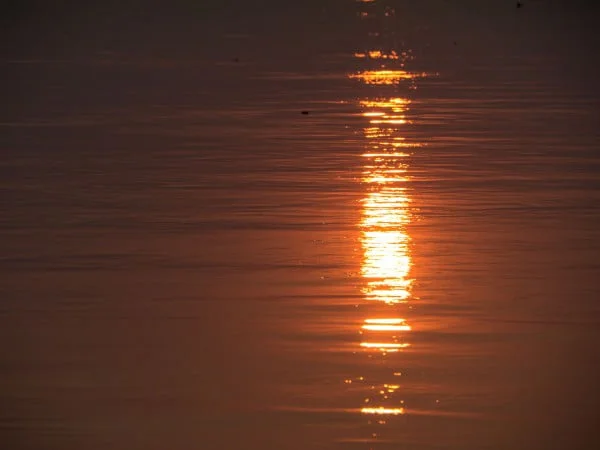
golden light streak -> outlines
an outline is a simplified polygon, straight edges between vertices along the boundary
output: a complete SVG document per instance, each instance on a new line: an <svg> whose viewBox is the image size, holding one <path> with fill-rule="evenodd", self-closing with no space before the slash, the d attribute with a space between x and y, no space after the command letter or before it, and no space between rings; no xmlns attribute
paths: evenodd
<svg viewBox="0 0 600 450"><path fill-rule="evenodd" d="M399 60L401 57L405 59L409 56L407 54L403 54L399 55L395 50L390 50L389 52L383 51L380 49L372 49L365 51L358 51L354 53L354 57L362 59L366 58L374 60ZM368 12L363 12L359 15L365 18L370 16ZM379 36L381 33L374 32L370 34L373 36Z"/></svg>
<svg viewBox="0 0 600 450"><path fill-rule="evenodd" d="M386 153L368 152L370 153L364 153L361 155L362 157L371 158L375 157L384 158L407 157L409 154L401 152Z"/></svg>
<svg viewBox="0 0 600 450"><path fill-rule="evenodd" d="M366 299L391 304L404 302L409 298L412 281L409 277L411 262L409 244L410 238L406 231L406 226L411 220L409 209L411 200L405 187L409 180L405 159L410 154L396 151L397 147L406 145L402 136L397 136L398 126L406 123L405 113L410 102L406 99L400 97L367 99L359 102L364 109L363 116L368 118L371 126L364 129L365 136L370 140L369 149L362 155L368 162L364 167L362 182L371 187L363 201L363 215L360 225L362 229L363 262L361 272L366 284L363 290Z"/></svg>
<svg viewBox="0 0 600 450"><path fill-rule="evenodd" d="M360 105L364 107L370 107L391 108L395 108L400 106L404 107L410 103L409 99L401 98L382 98L384 99L368 100L361 100Z"/></svg>
<svg viewBox="0 0 600 450"><path fill-rule="evenodd" d="M380 407L376 407L374 408L362 408L361 411L364 414L390 415L398 415L406 413L404 408L390 408Z"/></svg>
<svg viewBox="0 0 600 450"><path fill-rule="evenodd" d="M387 183L391 183L401 181L406 181L406 177L398 177L384 176L380 175L378 176L373 176L371 177L365 176L364 180L368 182L373 182L383 184Z"/></svg>
<svg viewBox="0 0 600 450"><path fill-rule="evenodd" d="M407 123L406 119L397 117L398 116L381 116L384 118L380 119L376 119L370 120L371 125L372 124L396 124L398 125Z"/></svg>
<svg viewBox="0 0 600 450"><path fill-rule="evenodd" d="M384 69L378 70L366 71L350 74L348 78L357 79L367 84L374 85L389 85L396 84L403 80L410 80L427 75L423 73L419 74L409 72L402 70L393 70Z"/></svg>
<svg viewBox="0 0 600 450"><path fill-rule="evenodd" d="M390 343L368 342L362 342L361 341L360 346L366 348L374 348L383 350L392 349L397 349L406 348L410 346L410 344L408 343Z"/></svg>
<svg viewBox="0 0 600 450"><path fill-rule="evenodd" d="M408 276L411 264L410 257L408 253L408 236L404 233L397 231L383 231L384 228L392 228L405 218L395 218L391 212L388 216L374 216L363 218L363 225L373 228L378 227L381 231L368 231L363 233L363 240L364 260L361 272L367 283L363 290L367 300L381 301L388 304L399 303L406 300L410 295L409 291L412 281Z"/></svg>
<svg viewBox="0 0 600 450"><path fill-rule="evenodd" d="M410 331L411 327L408 325L377 325L375 324L371 325L367 324L362 326L362 329L374 331Z"/></svg>
<svg viewBox="0 0 600 450"><path fill-rule="evenodd" d="M365 318L359 329L360 338L359 345L372 358L375 352L396 362L395 354L411 346L405 339L413 328L405 319L398 317L400 304L408 303L412 297L412 268L411 239L408 226L413 219L411 209L412 197L411 192L410 149L421 147L420 143L408 142L404 131L412 122L407 114L410 102L407 98L397 96L397 85L406 84L408 89L415 90L415 80L428 74L405 71L405 63L412 58L410 50L402 51L389 48L396 43L395 30L397 25L389 18L395 15L394 9L383 3L375 7L376 0L357 0L361 5L358 15L366 26L380 28L368 30L369 40L353 54L366 63L360 71L346 75L350 79L369 86L369 90L380 96L359 99L360 113L365 122L363 130L365 149L363 153L361 181L364 187L361 218L358 224L362 251L361 274L363 299L371 303L370 318ZM364 401L369 407L359 408L362 414L385 416L405 414L404 400L396 398L400 388L398 376L401 372L393 372L391 379L368 381L372 392ZM375 419L369 417L369 423L385 424L392 418L380 417Z"/></svg>

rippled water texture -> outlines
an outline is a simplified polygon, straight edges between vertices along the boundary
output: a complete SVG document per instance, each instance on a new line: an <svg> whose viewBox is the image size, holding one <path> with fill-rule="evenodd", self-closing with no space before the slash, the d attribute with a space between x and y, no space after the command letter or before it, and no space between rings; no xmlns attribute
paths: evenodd
<svg viewBox="0 0 600 450"><path fill-rule="evenodd" d="M249 4L176 2L161 8L108 2L92 6L15 5L5 20L1 67L5 77L0 122L0 270L0 446L9 449L113 450L214 449L591 449L598 398L600 179L597 41L592 8L579 2L525 1L520 8L508 1L346 1Z"/></svg>

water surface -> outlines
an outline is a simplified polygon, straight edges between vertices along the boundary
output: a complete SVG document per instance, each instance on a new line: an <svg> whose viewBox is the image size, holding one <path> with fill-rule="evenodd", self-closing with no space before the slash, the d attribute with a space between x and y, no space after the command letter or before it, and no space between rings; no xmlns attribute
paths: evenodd
<svg viewBox="0 0 600 450"><path fill-rule="evenodd" d="M314 449L480 449L587 448L597 400L599 309L599 222L598 91L592 62L596 43L583 7L530 1L517 11L512 3L385 2L373 1L316 4L194 7L182 4L143 11L132 6L15 13L5 34L20 45L3 49L2 69L8 76L1 113L1 173L0 439L13 449Z"/></svg>

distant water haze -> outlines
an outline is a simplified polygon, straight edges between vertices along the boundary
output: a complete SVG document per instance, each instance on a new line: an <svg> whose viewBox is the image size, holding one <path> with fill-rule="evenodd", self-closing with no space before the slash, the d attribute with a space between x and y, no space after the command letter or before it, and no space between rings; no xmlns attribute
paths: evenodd
<svg viewBox="0 0 600 450"><path fill-rule="evenodd" d="M583 2L517 1L339 1L315 2L177 2L152 5L132 2L59 3L11 2L2 17L0 143L0 447L19 450L306 449L390 450L593 449L599 444L595 431L600 328L600 158L596 10Z"/></svg>

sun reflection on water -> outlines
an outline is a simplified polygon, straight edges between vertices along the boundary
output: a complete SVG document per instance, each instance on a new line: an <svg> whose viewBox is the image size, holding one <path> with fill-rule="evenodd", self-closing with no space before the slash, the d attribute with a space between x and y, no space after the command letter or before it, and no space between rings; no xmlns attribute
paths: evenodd
<svg viewBox="0 0 600 450"><path fill-rule="evenodd" d="M411 248L411 238L407 228L412 219L411 206L409 161L411 149L420 145L408 142L403 135L403 129L409 122L406 116L410 103L407 98L394 96L364 99L359 102L361 113L367 123L363 130L365 141L361 182L365 186L360 224L360 239L363 255L361 267L363 299L371 306L369 313L379 315L366 317L360 328L361 340L359 344L361 350L379 355L386 360L410 347L409 337L412 327L406 319L398 316L411 300L413 281L411 274L412 263ZM394 416L403 415L407 412L399 385L386 380L374 379L359 413L368 416ZM378 420L375 425L380 426L388 424L384 420ZM397 370L391 369L391 377L396 377ZM391 365L397 361L386 361ZM365 380L366 385L372 380Z"/></svg>
<svg viewBox="0 0 600 450"><path fill-rule="evenodd" d="M409 147L399 134L398 128L381 127L377 126L384 122L379 117L393 117L402 118L393 123L400 125L406 123L405 116L409 101L402 98L389 98L380 100L365 100L360 102L364 110L362 115L370 121L364 132L367 142L366 150L362 155L364 159L362 181L366 187L367 193L362 202L361 239L364 256L361 271L366 283L362 290L367 300L380 301L387 304L394 304L404 302L410 297L410 291L413 281L410 277L411 260L410 251L410 237L406 230L406 225L411 221L410 206L411 200L407 186L409 180L407 159L408 153L396 151L398 147Z"/></svg>
<svg viewBox="0 0 600 450"><path fill-rule="evenodd" d="M413 262L411 251L412 241L407 227L412 222L410 156L420 144L408 141L405 130L411 123L408 114L411 102L406 96L399 95L401 84L406 82L408 90L414 89L414 81L426 75L407 71L404 64L412 58L409 50L404 51L397 48L390 30L394 27L386 24L396 11L379 1L361 2L363 8L357 15L361 21L378 24L376 29L369 29L367 41L361 50L354 53L354 57L368 65L365 70L348 74L349 79L368 86L374 95L359 99L358 106L365 121L363 132L365 147L361 155L363 162L361 181L365 192L361 203L362 209L359 225L362 254L361 270L364 318L359 330L360 335L359 348L371 358L379 358L383 368L389 369L389 375L384 378L375 375L358 377L367 392L359 411L366 416L395 416L407 414L411 411L404 403L402 387L396 382L402 374L400 367L402 352L411 348L410 337L413 327L409 322L414 280L411 275ZM387 423L382 418L368 424L383 425ZM373 433L373 439L379 434Z"/></svg>
<svg viewBox="0 0 600 450"><path fill-rule="evenodd" d="M417 76L413 73L402 70L388 70L383 69L379 70L369 70L349 75L350 78L357 79L367 84L376 85L394 85L403 80L414 80ZM421 76L425 76L425 74L421 74Z"/></svg>

